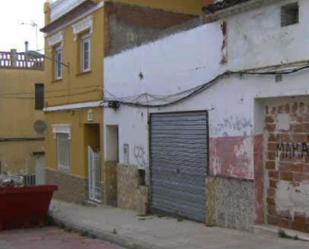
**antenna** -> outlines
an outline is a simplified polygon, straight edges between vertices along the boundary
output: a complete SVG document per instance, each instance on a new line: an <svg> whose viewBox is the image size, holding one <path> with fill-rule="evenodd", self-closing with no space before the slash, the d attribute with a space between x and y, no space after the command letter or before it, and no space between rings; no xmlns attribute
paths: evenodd
<svg viewBox="0 0 309 249"><path fill-rule="evenodd" d="M29 22L31 23L23 22L19 23L22 25L27 25L32 27L35 28L36 42L36 50L38 50L38 24L34 21Z"/></svg>

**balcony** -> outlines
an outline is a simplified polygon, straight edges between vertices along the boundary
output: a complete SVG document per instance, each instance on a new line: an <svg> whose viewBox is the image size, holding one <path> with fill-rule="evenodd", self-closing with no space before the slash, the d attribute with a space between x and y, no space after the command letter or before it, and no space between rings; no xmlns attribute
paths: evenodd
<svg viewBox="0 0 309 249"><path fill-rule="evenodd" d="M22 69L43 70L44 70L44 55L31 51L27 52L28 53L23 52L19 53L14 49L13 48L10 52L6 52L0 51L0 68Z"/></svg>

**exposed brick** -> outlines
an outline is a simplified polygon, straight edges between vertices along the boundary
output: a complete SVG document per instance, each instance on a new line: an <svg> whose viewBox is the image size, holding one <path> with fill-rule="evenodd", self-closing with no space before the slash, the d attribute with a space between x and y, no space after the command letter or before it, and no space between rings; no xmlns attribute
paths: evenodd
<svg viewBox="0 0 309 249"><path fill-rule="evenodd" d="M271 188L268 188L267 192L267 196L270 197L275 197L276 192L275 189Z"/></svg>
<svg viewBox="0 0 309 249"><path fill-rule="evenodd" d="M268 148L267 146L268 150L269 151L277 151L277 149L278 143L275 143L272 142L268 143Z"/></svg>
<svg viewBox="0 0 309 249"><path fill-rule="evenodd" d="M303 173L309 173L309 165L308 164L304 164L303 167ZM308 158L309 158L309 157L308 156Z"/></svg>
<svg viewBox="0 0 309 249"><path fill-rule="evenodd" d="M269 134L269 136L268 141L271 142L278 142L279 138L279 135L278 134L274 134L273 133Z"/></svg>
<svg viewBox="0 0 309 249"><path fill-rule="evenodd" d="M265 128L268 132L272 132L275 131L276 127L276 125L274 124L267 123L265 127Z"/></svg>
<svg viewBox="0 0 309 249"><path fill-rule="evenodd" d="M303 134L294 134L292 137L294 143L299 143L306 142L307 140L307 135Z"/></svg>
<svg viewBox="0 0 309 249"><path fill-rule="evenodd" d="M269 215L267 217L268 224L273 225L278 225L279 223L279 218L277 216L273 216Z"/></svg>
<svg viewBox="0 0 309 249"><path fill-rule="evenodd" d="M303 113L305 110L305 105L302 101L299 105L299 109L300 113Z"/></svg>
<svg viewBox="0 0 309 249"><path fill-rule="evenodd" d="M290 140L290 135L286 133L282 133L278 134L278 135L280 143L281 142L289 142Z"/></svg>
<svg viewBox="0 0 309 249"><path fill-rule="evenodd" d="M279 218L290 219L292 218L291 214L289 210L284 210L286 211L280 211L279 216L281 217Z"/></svg>
<svg viewBox="0 0 309 249"><path fill-rule="evenodd" d="M294 173L293 176L293 181L298 182L309 181L309 174L307 173Z"/></svg>
<svg viewBox="0 0 309 249"><path fill-rule="evenodd" d="M298 102L297 104L296 102L292 104L292 112L295 113L298 111Z"/></svg>
<svg viewBox="0 0 309 249"><path fill-rule="evenodd" d="M301 132L299 133L303 132L303 125L301 124L294 124L290 126L292 127L291 128L292 132Z"/></svg>
<svg viewBox="0 0 309 249"><path fill-rule="evenodd" d="M271 151L273 152L268 152L268 158L267 156L268 160L273 161L276 159L276 152L275 152Z"/></svg>
<svg viewBox="0 0 309 249"><path fill-rule="evenodd" d="M279 170L281 171L298 172L303 172L304 166L303 164L286 163L282 163L282 161L279 165Z"/></svg>
<svg viewBox="0 0 309 249"><path fill-rule="evenodd" d="M290 104L286 104L285 107L285 111L286 113L290 113Z"/></svg>
<svg viewBox="0 0 309 249"><path fill-rule="evenodd" d="M273 198L269 198L268 196L267 200L267 204L271 206L275 206L275 202Z"/></svg>
<svg viewBox="0 0 309 249"><path fill-rule="evenodd" d="M265 166L266 168L266 169L270 170L274 170L276 167L275 161L267 161Z"/></svg>
<svg viewBox="0 0 309 249"><path fill-rule="evenodd" d="M279 172L277 171L269 171L269 177L272 179L279 179Z"/></svg>
<svg viewBox="0 0 309 249"><path fill-rule="evenodd" d="M304 133L309 133L309 123L303 123L302 125L302 129Z"/></svg>
<svg viewBox="0 0 309 249"><path fill-rule="evenodd" d="M271 116L266 116L265 118L265 122L268 123L274 123L274 118Z"/></svg>
<svg viewBox="0 0 309 249"><path fill-rule="evenodd" d="M280 179L286 181L293 181L293 173L289 172L280 172Z"/></svg>
<svg viewBox="0 0 309 249"><path fill-rule="evenodd" d="M270 179L269 184L270 187L273 188L277 188L278 181L276 180Z"/></svg>
<svg viewBox="0 0 309 249"><path fill-rule="evenodd" d="M280 218L278 225L280 227L289 229L291 226L291 221L290 219Z"/></svg>
<svg viewBox="0 0 309 249"><path fill-rule="evenodd" d="M267 206L268 214L273 216L276 215L277 216L276 206L272 204L268 204Z"/></svg>
<svg viewBox="0 0 309 249"><path fill-rule="evenodd" d="M306 224L306 220L300 219L294 219L294 221L292 221L291 225L291 229L297 230L299 231L306 232L307 225Z"/></svg>

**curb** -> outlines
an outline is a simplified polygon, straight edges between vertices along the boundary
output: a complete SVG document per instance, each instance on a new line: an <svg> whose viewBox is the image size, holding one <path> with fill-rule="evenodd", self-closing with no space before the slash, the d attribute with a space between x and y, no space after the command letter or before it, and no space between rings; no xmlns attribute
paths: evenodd
<svg viewBox="0 0 309 249"><path fill-rule="evenodd" d="M114 235L112 231L106 231L95 228L77 223L69 220L58 217L54 214L51 211L50 215L53 219L54 220L54 224L58 226L64 226L73 230L77 232L82 232L80 233L86 232L90 237L92 236L97 238L117 245L125 248L126 249L165 249L167 248L159 247L156 245L152 244L132 238L121 235L115 234Z"/></svg>

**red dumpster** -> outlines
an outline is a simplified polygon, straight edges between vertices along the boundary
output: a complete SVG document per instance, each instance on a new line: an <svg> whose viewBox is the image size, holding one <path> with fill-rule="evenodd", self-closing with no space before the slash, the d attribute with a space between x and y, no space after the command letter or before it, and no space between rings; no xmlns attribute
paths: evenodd
<svg viewBox="0 0 309 249"><path fill-rule="evenodd" d="M0 188L0 230L31 227L42 225L45 223L47 216L50 202L54 191L55 191L59 188L53 185L45 185L41 186L19 187L10 187Z"/></svg>

